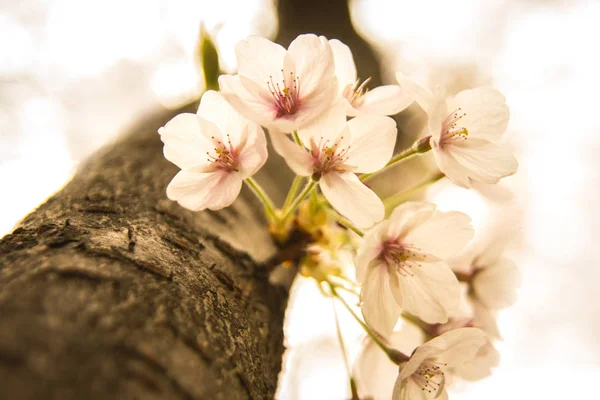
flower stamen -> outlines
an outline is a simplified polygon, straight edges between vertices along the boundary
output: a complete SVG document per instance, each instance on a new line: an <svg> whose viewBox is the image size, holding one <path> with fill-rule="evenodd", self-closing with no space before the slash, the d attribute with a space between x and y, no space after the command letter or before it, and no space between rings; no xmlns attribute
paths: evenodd
<svg viewBox="0 0 600 400"><path fill-rule="evenodd" d="M207 151L208 161L212 163L212 164L215 169L221 169L230 172L235 171L239 171L238 166L238 152L232 144L230 139L230 135L227 133L227 145L220 140L212 137L210 138L215 142L214 155Z"/></svg>
<svg viewBox="0 0 600 400"><path fill-rule="evenodd" d="M441 138L440 145L447 144L454 140L466 140L469 133L467 127L458 127L458 122L468 114L464 113L460 107L451 113L446 117L442 123L441 132Z"/></svg>
<svg viewBox="0 0 600 400"><path fill-rule="evenodd" d="M353 84L348 84L344 90L343 95L350 103L354 107L360 106L364 100L363 97L368 91L366 87L369 82L371 81L371 77L368 77L361 85L359 77Z"/></svg>
<svg viewBox="0 0 600 400"><path fill-rule="evenodd" d="M290 72L287 80L283 69L281 70L282 76L282 83L273 81L273 76L270 76L267 82L267 86L271 94L276 112L276 118L281 118L293 115L298 111L301 105L300 96L299 97L300 86L299 77L295 76L294 72Z"/></svg>

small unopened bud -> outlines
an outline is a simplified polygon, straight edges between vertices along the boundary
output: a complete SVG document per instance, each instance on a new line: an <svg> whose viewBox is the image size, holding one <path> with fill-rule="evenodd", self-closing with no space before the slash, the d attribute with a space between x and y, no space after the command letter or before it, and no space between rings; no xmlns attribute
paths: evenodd
<svg viewBox="0 0 600 400"><path fill-rule="evenodd" d="M430 135L420 139L413 144L413 148L415 149L417 153L423 153L427 152L432 149L431 148L430 139L431 139L431 135Z"/></svg>
<svg viewBox="0 0 600 400"><path fill-rule="evenodd" d="M201 25L200 29L200 33L198 41L198 55L201 67L204 75L206 87L207 90L219 90L218 79L221 72L220 71L219 57L218 52L212 37L205 29L204 25Z"/></svg>

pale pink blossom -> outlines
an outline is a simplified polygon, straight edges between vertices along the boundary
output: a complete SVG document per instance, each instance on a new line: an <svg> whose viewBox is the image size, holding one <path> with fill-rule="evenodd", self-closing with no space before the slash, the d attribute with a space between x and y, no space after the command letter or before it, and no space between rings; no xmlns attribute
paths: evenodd
<svg viewBox="0 0 600 400"><path fill-rule="evenodd" d="M259 36L251 36L237 43L235 50L238 64L238 75L220 75L219 86L226 99L241 113L249 119L271 130L290 132L301 128L326 110L336 100L337 88L332 51L326 38L312 34L299 35L292 43L287 50L281 46Z"/></svg>
<svg viewBox="0 0 600 400"><path fill-rule="evenodd" d="M401 364L399 374L395 384L392 400L419 400L448 399L446 388L447 381L452 369L460 368L465 364L471 362L477 353L486 343L487 339L484 332L476 328L459 328L445 333L419 346L413 353L407 362Z"/></svg>
<svg viewBox="0 0 600 400"><path fill-rule="evenodd" d="M297 131L305 146L300 146L281 133L271 134L274 149L284 157L286 162L297 175L310 177L317 181L324 196L334 208L359 228L367 228L384 218L384 206L378 196L357 177L355 173L369 173L382 169L391 158L397 134L396 125L393 119L382 116L368 115L357 117L347 122L343 106L339 102L310 125Z"/></svg>
<svg viewBox="0 0 600 400"><path fill-rule="evenodd" d="M167 159L182 169L173 179L167 187L167 195L169 199L176 201L185 208L195 211L207 209L216 210L229 206L237 197L241 189L243 180L255 174L262 166L267 158L266 142L264 132L260 126L247 120L235 111L219 92L207 91L202 98L197 114L187 113L179 114L158 130L164 145L164 154Z"/></svg>
<svg viewBox="0 0 600 400"><path fill-rule="evenodd" d="M428 133L436 161L441 171L457 185L468 188L472 187L473 182L492 184L497 183L501 178L514 174L517 170L518 164L510 147L502 141L502 136L506 129L509 119L509 110L505 102L505 97L496 89L485 87L465 90L450 98L440 94L434 94L397 72L397 79L401 87L407 90L428 115Z"/></svg>
<svg viewBox="0 0 600 400"><path fill-rule="evenodd" d="M349 47L336 39L329 40L333 54L335 65L335 73L338 80L338 89L340 100L346 105L346 112L348 116L354 116L367 114L384 115L395 115L410 105L413 99L408 92L397 85L385 85L369 90L368 85L371 78L369 77L362 81L357 76L357 72L353 56Z"/></svg>
<svg viewBox="0 0 600 400"><path fill-rule="evenodd" d="M428 323L442 323L447 321L449 315L459 307L460 287L455 275L444 260L457 254L474 235L469 216L459 212L439 212L433 204L417 202L407 202L396 208L392 213L389 219L380 223L367 232L357 255L357 278L362 284L361 298L363 302L363 314L367 322L382 334L386 336L390 334L402 310L414 315Z"/></svg>

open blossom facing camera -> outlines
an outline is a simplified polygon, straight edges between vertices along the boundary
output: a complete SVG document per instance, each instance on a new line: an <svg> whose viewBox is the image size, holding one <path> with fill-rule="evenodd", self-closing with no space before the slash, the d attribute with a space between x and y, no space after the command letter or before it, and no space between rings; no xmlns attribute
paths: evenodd
<svg viewBox="0 0 600 400"><path fill-rule="evenodd" d="M398 73L397 79L401 87L409 91L420 105L428 114L430 142L437 163L441 171L457 185L470 188L473 181L491 184L497 183L501 178L514 174L517 170L518 164L509 146L501 141L501 136L506 130L509 118L509 111L503 95L495 89L485 87L465 90L450 98L441 95L435 96L426 89Z"/></svg>
<svg viewBox="0 0 600 400"><path fill-rule="evenodd" d="M448 395L445 388L447 375L450 369L459 367L471 361L482 346L486 345L487 339L484 332L476 328L459 328L445 333L427 342L416 349L406 363L400 366L400 372L394 388L392 400L418 400L447 399Z"/></svg>
<svg viewBox="0 0 600 400"><path fill-rule="evenodd" d="M219 77L220 89L227 100L241 113L249 119L262 125L266 128L289 133L304 126L328 108L335 99L337 91L337 81L334 74L334 64L332 52L326 38L309 33L298 37L291 43L287 51L281 46L261 37L253 36L239 42L236 46L236 55L238 63L238 75L223 75Z"/></svg>
<svg viewBox="0 0 600 400"><path fill-rule="evenodd" d="M267 159L267 153L265 136L260 126L248 121L236 112L217 91L208 91L203 95L197 114L185 113L176 116L158 131L164 144L164 154L167 159L182 169L173 179L167 188L167 195L169 199L176 201L184 207L195 211L207 209L217 210L229 206L236 198L240 192L243 180L251 176L259 170Z"/></svg>
<svg viewBox="0 0 600 400"><path fill-rule="evenodd" d="M385 336L389 335L394 327L402 309L418 317L428 323L439 323L447 321L448 315L458 307L459 299L459 284L453 272L443 261L459 252L473 236L473 229L470 224L470 218L461 212L439 212L432 203L407 202L395 209L388 220L382 222L365 234L364 241L357 254L357 278L362 284L361 298L363 303L363 314L367 322Z"/></svg>
<svg viewBox="0 0 600 400"><path fill-rule="evenodd" d="M388 117L370 115L357 117L347 122L343 106L339 103L317 119L314 123L298 132L305 146L298 145L284 135L278 134L271 135L275 150L284 157L291 169L299 176L306 176L318 182L324 196L334 208L360 228L367 228L384 218L384 206L378 196L357 177L354 173L369 173L383 168L392 155L396 137L396 125L394 120Z"/></svg>
<svg viewBox="0 0 600 400"><path fill-rule="evenodd" d="M409 92L401 88L397 85L387 85L378 87L371 90L367 87L370 77L361 82L357 76L357 72L352 53L349 47L335 38L329 41L333 54L335 65L335 73L338 80L338 90L342 101L345 105L347 115L352 116L368 114L383 115L395 115L410 105L413 99Z"/></svg>

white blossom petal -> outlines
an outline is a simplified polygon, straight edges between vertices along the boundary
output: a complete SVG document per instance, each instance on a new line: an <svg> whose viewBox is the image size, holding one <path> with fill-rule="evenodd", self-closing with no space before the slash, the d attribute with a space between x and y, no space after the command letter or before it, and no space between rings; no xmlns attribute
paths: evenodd
<svg viewBox="0 0 600 400"><path fill-rule="evenodd" d="M472 360L458 365L453 368L453 373L458 376L466 380L475 381L483 379L491 375L492 369L498 366L500 361L500 355L493 345L491 341L488 340L485 345L479 348Z"/></svg>
<svg viewBox="0 0 600 400"><path fill-rule="evenodd" d="M327 86L335 80L335 68L332 50L326 38L322 36L317 36L313 34L305 34L299 36L292 41L285 56L294 65L295 73L299 80L301 97L307 101L320 92L323 92L323 85Z"/></svg>
<svg viewBox="0 0 600 400"><path fill-rule="evenodd" d="M401 310L394 300L391 290L386 264L379 264L370 268L361 290L361 299L363 303L362 310L363 315L367 323L375 329L379 333L386 337L390 335L397 322Z"/></svg>
<svg viewBox="0 0 600 400"><path fill-rule="evenodd" d="M304 176L309 176L313 174L313 169L310 155L306 150L289 139L285 134L278 132L271 133L271 141L276 152L282 156L288 165L297 175Z"/></svg>
<svg viewBox="0 0 600 400"><path fill-rule="evenodd" d="M357 73L355 63L350 48L337 39L331 39L329 42L334 60L335 70L335 74L338 80L338 90L341 94L346 86L354 84L357 78Z"/></svg>
<svg viewBox="0 0 600 400"><path fill-rule="evenodd" d="M517 295L516 291L520 284L520 272L516 264L510 259L503 257L495 264L491 266L485 267L475 273L473 280L473 288L478 298L487 308L499 310L511 306L516 300Z"/></svg>
<svg viewBox="0 0 600 400"><path fill-rule="evenodd" d="M394 390L392 396L392 400L430 400L427 393L420 388L413 380L407 379L401 379L399 375L395 383Z"/></svg>
<svg viewBox="0 0 600 400"><path fill-rule="evenodd" d="M246 77L260 84L266 89L266 84L270 79L270 77L280 79L286 50L281 46L265 38L258 36L251 36L244 40L240 40L236 45L235 50L238 67L238 74Z"/></svg>
<svg viewBox="0 0 600 400"><path fill-rule="evenodd" d="M357 252L356 261L356 276L359 283L362 283L366 277L367 272L370 265L379 255L381 251L381 245L385 239L387 233L388 221L384 220L376 225L368 231L366 233L363 238L363 241Z"/></svg>
<svg viewBox="0 0 600 400"><path fill-rule="evenodd" d="M347 218L359 228L369 228L374 224L382 220L384 216L384 207L380 198L351 172L330 172L321 177L319 182L321 190L326 198L335 210Z"/></svg>
<svg viewBox="0 0 600 400"><path fill-rule="evenodd" d="M184 207L193 211L198 211L206 209L219 210L232 204L239 194L242 184L242 180L238 173L230 173L220 170L213 172L206 173L189 170L181 170L173 179L167 187L167 197L172 200L176 201Z"/></svg>
<svg viewBox="0 0 600 400"><path fill-rule="evenodd" d="M449 315L458 308L460 299L460 286L457 279L451 269L445 263L420 263L420 265L411 267L409 275L402 275L399 280L403 301L402 307L408 312L418 317L428 323L443 323L447 321Z"/></svg>
<svg viewBox="0 0 600 400"><path fill-rule="evenodd" d="M267 127L271 125L275 116L276 112L272 104L272 100L269 93L261 95L261 90L259 85L248 79L237 75L221 75L218 79L221 93L226 100L241 114L248 119L259 124ZM248 85L252 90L247 89Z"/></svg>
<svg viewBox="0 0 600 400"><path fill-rule="evenodd" d="M457 255L472 238L474 234L474 230L470 223L471 219L467 215L457 211L445 212L435 211L428 220L422 222L405 235L406 242L417 248L424 253L429 254L441 259L445 259Z"/></svg>
<svg viewBox="0 0 600 400"><path fill-rule="evenodd" d="M228 133L232 143L236 146L240 144L242 140L242 134L246 131L248 126L251 122L245 118L233 108L231 104L227 101L220 92L209 90L203 94L197 113L198 116L216 125L219 130L225 137Z"/></svg>
<svg viewBox="0 0 600 400"><path fill-rule="evenodd" d="M430 218L434 213L436 209L435 205L430 203L414 201L407 201L394 209L389 218L388 236L395 239L405 235L417 226Z"/></svg>
<svg viewBox="0 0 600 400"><path fill-rule="evenodd" d="M461 125L468 129L470 137L486 138L489 140L495 140L506 131L510 115L508 106L505 103L505 98L500 92L495 89L487 87L481 87L460 92L453 98L448 101L449 111L457 110L460 106L462 112L467 113L460 121Z"/></svg>
<svg viewBox="0 0 600 400"><path fill-rule="evenodd" d="M424 346L436 347L439 351L435 358L444 363L449 367L453 367L472 360L481 347L488 341L486 334L481 329L468 327L451 330L427 342Z"/></svg>
<svg viewBox="0 0 600 400"><path fill-rule="evenodd" d="M386 85L374 88L363 95L361 104L355 107L357 115L370 114L381 115L381 116L398 114L412 103L414 99L408 92L397 85Z"/></svg>
<svg viewBox="0 0 600 400"><path fill-rule="evenodd" d="M354 118L348 122L348 127L350 131L351 144L347 156L347 164L357 167L355 172L368 173L379 170L385 166L392 156L397 134L396 123L393 119L386 116L366 115Z"/></svg>
<svg viewBox="0 0 600 400"><path fill-rule="evenodd" d="M434 99L433 94L427 89L417 83L400 72L396 72L396 78L398 83L401 88L407 91L425 112L429 111Z"/></svg>
<svg viewBox="0 0 600 400"><path fill-rule="evenodd" d="M206 166L208 163L206 157L206 152L213 147L211 142L202 133L201 123L195 114L187 113L183 113L176 116L172 119L163 127L158 130L164 145L164 152L165 158L176 165L180 168L188 168ZM214 128L208 134L215 134ZM203 128L211 129L210 125Z"/></svg>
<svg viewBox="0 0 600 400"><path fill-rule="evenodd" d="M311 139L313 139L318 143L322 138L332 140L338 136L346 127L346 114L344 105L342 102L338 102L326 110L308 124L298 130L298 134L304 145L308 147Z"/></svg>
<svg viewBox="0 0 600 400"><path fill-rule="evenodd" d="M456 160L450 152L445 151L435 145L433 140L431 140L434 156L437 164L442 173L443 173L456 185L466 188L471 188L471 182L466 169L462 167L460 163Z"/></svg>
<svg viewBox="0 0 600 400"><path fill-rule="evenodd" d="M480 139L469 136L466 140L445 145L443 151L454 158L466 175L472 179L480 182L489 183L496 183L502 178L514 174L517 170L518 164L512 153L511 149L507 146L494 143L484 139ZM451 180L454 180L452 176L448 175Z"/></svg>
<svg viewBox="0 0 600 400"><path fill-rule="evenodd" d="M267 159L268 155L266 140L263 129L258 125L250 122L247 126L247 139L244 146L240 151L239 158L240 173L243 180L253 175L263 166Z"/></svg>

